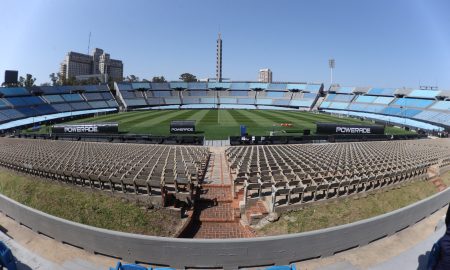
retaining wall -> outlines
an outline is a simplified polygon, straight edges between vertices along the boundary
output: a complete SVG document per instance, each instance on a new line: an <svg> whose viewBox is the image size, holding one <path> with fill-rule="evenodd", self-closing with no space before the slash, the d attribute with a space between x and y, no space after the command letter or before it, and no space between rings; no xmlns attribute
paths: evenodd
<svg viewBox="0 0 450 270"><path fill-rule="evenodd" d="M395 233L423 219L448 204L450 200L450 188L449 188L427 199L389 213L372 218L349 224L310 232L278 236L246 239L211 240L182 239L146 236L119 232L101 229L76 223L52 216L20 204L0 194L0 211L36 232L44 234L62 242L79 247L91 252L117 257L130 262L141 262L180 268L192 267L236 269L240 267L279 264L287 264L307 259L331 255L355 247L364 245L381 238Z"/></svg>

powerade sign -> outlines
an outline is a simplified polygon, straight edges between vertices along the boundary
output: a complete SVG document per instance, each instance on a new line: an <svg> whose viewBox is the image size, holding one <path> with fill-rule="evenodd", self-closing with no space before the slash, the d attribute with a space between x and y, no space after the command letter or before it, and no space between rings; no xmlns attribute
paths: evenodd
<svg viewBox="0 0 450 270"><path fill-rule="evenodd" d="M170 128L170 133L195 133L195 120L185 120L181 121L171 121Z"/></svg>
<svg viewBox="0 0 450 270"><path fill-rule="evenodd" d="M110 134L114 134L118 133L118 123L93 123L91 124L70 124L54 125L52 128L52 133L67 133L71 134L84 133L95 133Z"/></svg>
<svg viewBox="0 0 450 270"><path fill-rule="evenodd" d="M86 125L84 126L68 126L64 127L64 133L98 133L98 127L93 125Z"/></svg>
<svg viewBox="0 0 450 270"><path fill-rule="evenodd" d="M345 124L325 123L317 123L317 129L316 134L348 134L357 135L378 134L384 134L384 126L378 125L355 125Z"/></svg>
<svg viewBox="0 0 450 270"><path fill-rule="evenodd" d="M360 134L358 133L365 134L371 134L371 128L369 127L364 128L350 127L336 127L336 133L343 133Z"/></svg>

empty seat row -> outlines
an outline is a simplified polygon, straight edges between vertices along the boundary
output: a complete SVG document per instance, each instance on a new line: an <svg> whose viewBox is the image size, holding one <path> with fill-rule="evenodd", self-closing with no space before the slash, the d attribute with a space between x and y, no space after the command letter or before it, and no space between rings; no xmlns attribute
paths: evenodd
<svg viewBox="0 0 450 270"><path fill-rule="evenodd" d="M165 195L169 193L192 193L192 189L203 179L209 158L209 152L206 147L190 146L148 145L84 142L35 140L6 138L0 138L0 166L68 183L94 188L107 189L111 191L132 192L137 194L160 195Z"/></svg>
<svg viewBox="0 0 450 270"><path fill-rule="evenodd" d="M432 166L436 165L440 168L448 168L450 164L450 140L446 139L432 140L395 141L381 142L359 142L347 143L299 145L245 146L230 147L225 151L234 181L235 189L244 189L244 199L272 196L273 205L300 203L310 201L348 195L357 192L367 191L415 179L426 179L428 170Z"/></svg>

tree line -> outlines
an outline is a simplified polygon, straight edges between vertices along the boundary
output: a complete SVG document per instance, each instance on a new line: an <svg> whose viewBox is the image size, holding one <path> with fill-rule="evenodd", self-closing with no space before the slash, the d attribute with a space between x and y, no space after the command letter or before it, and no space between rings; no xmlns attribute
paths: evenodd
<svg viewBox="0 0 450 270"><path fill-rule="evenodd" d="M63 86L70 85L68 86L84 85L94 85L102 83L97 77L93 77L85 80L78 80L74 77L70 78L66 78L60 73L51 73L49 76L51 82L46 82L39 85L42 86ZM25 77L20 76L17 84L9 84L3 83L2 86L11 87L31 87L36 86L36 78L30 74L26 74ZM195 75L188 73L184 73L180 75L179 79L185 82L196 82L198 81ZM139 82L140 80L138 76L133 75L129 75L121 80L127 82ZM167 82L164 76L156 76L151 79L152 83L160 83ZM110 76L107 83L109 87L115 96L114 82ZM142 82L150 82L150 80L144 79L143 78Z"/></svg>
<svg viewBox="0 0 450 270"><path fill-rule="evenodd" d="M192 74L188 73L184 73L180 75L179 79L185 82L197 82L198 80L196 76ZM164 76L155 76L157 77L153 77L151 80L143 79L142 78L142 82L149 82L158 83L167 82L167 81ZM122 80L125 82L138 82L140 81L139 77L138 77L134 75L129 75Z"/></svg>
<svg viewBox="0 0 450 270"><path fill-rule="evenodd" d="M99 84L102 82L97 78L95 77L84 80L78 80L74 77L68 78L64 77L61 73L52 73L48 76L51 82L46 82L39 85L42 86L51 86L74 85L90 85ZM31 74L26 74L25 77L20 76L17 83L10 84L2 83L2 86L11 87L31 87L36 86L36 78ZM182 73L179 78L181 81L188 82L197 82L198 80L196 76L192 74L188 73ZM143 79L142 78L142 82L147 82L160 83L167 82L164 76L155 76L151 80ZM124 82L137 82L141 81L139 77L134 75L128 75L121 80ZM114 81L110 77L108 80L108 84L112 87Z"/></svg>
<svg viewBox="0 0 450 270"><path fill-rule="evenodd" d="M30 87L35 86L35 83L36 79L34 76L30 74L26 74L26 76L24 77L20 76L17 83L7 83L5 82L1 84L1 86L10 87Z"/></svg>

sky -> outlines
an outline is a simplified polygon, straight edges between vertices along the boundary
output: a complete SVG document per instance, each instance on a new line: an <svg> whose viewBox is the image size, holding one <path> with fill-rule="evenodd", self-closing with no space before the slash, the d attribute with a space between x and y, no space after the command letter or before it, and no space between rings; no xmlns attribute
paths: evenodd
<svg viewBox="0 0 450 270"><path fill-rule="evenodd" d="M19 70L19 75L32 74L37 78L37 83L50 82L49 73L59 72L59 65L69 51L88 53L89 32L91 36L90 48L102 48L114 58L124 62L124 75L135 75L142 79L150 79L154 76L164 76L169 80L178 80L180 74L188 72L200 78L215 77L215 54L217 34L221 32L223 40L223 77L233 80L257 80L259 68L270 68L273 72L273 81L314 82L330 83L330 72L327 59L335 58L334 82L344 86L400 87L437 86L441 89L450 89L450 0L313 0L303 1L230 0L226 1L206 0L191 1L183 0L129 0L125 1L101 0L0 0L2 11L0 17L0 63L1 81L5 69Z"/></svg>

